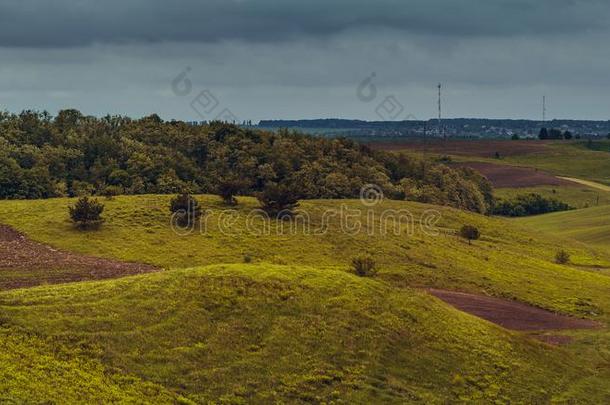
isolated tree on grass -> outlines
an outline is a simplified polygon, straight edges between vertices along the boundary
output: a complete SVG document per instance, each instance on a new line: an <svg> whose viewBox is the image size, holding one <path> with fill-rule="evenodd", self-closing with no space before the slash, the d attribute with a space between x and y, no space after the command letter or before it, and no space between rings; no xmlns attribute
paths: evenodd
<svg viewBox="0 0 610 405"><path fill-rule="evenodd" d="M80 228L90 228L98 226L103 222L101 215L104 209L104 205L93 199L90 199L86 196L79 199L74 206L69 206L69 213L72 221Z"/></svg>
<svg viewBox="0 0 610 405"><path fill-rule="evenodd" d="M480 232L478 228L474 226L470 225L464 225L460 230L460 236L468 241L470 245L472 240L478 240L480 237Z"/></svg>
<svg viewBox="0 0 610 405"><path fill-rule="evenodd" d="M564 250L561 250L557 252L555 258L555 262L558 264L567 264L570 260L570 254Z"/></svg>
<svg viewBox="0 0 610 405"><path fill-rule="evenodd" d="M235 197L239 194L243 192L247 189L247 182L244 180L234 176L231 176L220 179L217 190L219 195L222 199L225 204L230 206L237 205L237 200Z"/></svg>
<svg viewBox="0 0 610 405"><path fill-rule="evenodd" d="M271 216L292 215L294 211L299 205L297 194L290 189L287 185L274 183L268 183L263 191L257 194L257 198L259 201L263 210Z"/></svg>
<svg viewBox="0 0 610 405"><path fill-rule="evenodd" d="M375 276L378 270L376 264L376 263L372 257L368 255L362 255L352 259L352 268L355 274L362 277L370 277Z"/></svg>
<svg viewBox="0 0 610 405"><path fill-rule="evenodd" d="M170 211L173 217L180 226L191 226L195 224L197 220L201 217L202 211L197 200L187 193L183 193L173 198L170 203Z"/></svg>

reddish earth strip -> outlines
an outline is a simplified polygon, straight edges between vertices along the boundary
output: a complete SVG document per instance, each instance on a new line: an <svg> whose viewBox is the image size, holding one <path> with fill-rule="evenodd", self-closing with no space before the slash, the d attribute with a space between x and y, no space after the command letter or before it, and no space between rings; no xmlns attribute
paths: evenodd
<svg viewBox="0 0 610 405"><path fill-rule="evenodd" d="M513 166L481 162L466 162L452 164L453 167L469 167L479 172L488 178L494 187L499 188L509 188L530 187L546 185L557 186L577 186L574 182L568 181L535 169L531 168Z"/></svg>
<svg viewBox="0 0 610 405"><path fill-rule="evenodd" d="M152 266L135 263L130 263L67 252L55 249L49 246L29 240L26 236L7 226L0 225L0 290L30 287L45 284L53 284L80 281L106 279L157 271L158 269Z"/></svg>
<svg viewBox="0 0 610 405"><path fill-rule="evenodd" d="M505 140L431 140L425 142L421 140L408 140L401 142L378 142L370 143L369 146L374 149L393 151L407 150L437 154L472 156L491 158L496 157L496 152L503 156L514 156L546 151L548 145L558 141L550 141L528 140L519 141Z"/></svg>
<svg viewBox="0 0 610 405"><path fill-rule="evenodd" d="M427 292L462 311L479 317L499 325L505 328L520 331L534 331L580 329L591 329L601 326L596 321L580 319L556 314L552 312L514 301L485 296L443 290L429 289ZM544 335L535 336L549 343L565 343L565 337Z"/></svg>

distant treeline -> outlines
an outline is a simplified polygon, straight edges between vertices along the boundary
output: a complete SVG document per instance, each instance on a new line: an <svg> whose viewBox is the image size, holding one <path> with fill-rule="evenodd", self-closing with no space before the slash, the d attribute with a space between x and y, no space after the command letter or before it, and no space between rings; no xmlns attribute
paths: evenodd
<svg viewBox="0 0 610 405"><path fill-rule="evenodd" d="M520 137L533 137L542 135L544 139L563 139L566 132L570 136L586 138L605 137L610 133L610 121L568 120L552 120L545 123L550 128L561 128L561 130L545 130L543 135L540 130L540 121L511 119L448 118L442 120L441 125L447 136L458 137L509 138L515 134ZM271 129L277 128L300 129L327 135L344 134L351 137L356 136L362 137L367 136L379 137L396 136L434 136L438 130L439 124L437 119L421 120L401 120L371 121L340 119L312 119L310 120L264 120L259 122L259 127Z"/></svg>
<svg viewBox="0 0 610 405"><path fill-rule="evenodd" d="M75 110L63 110L55 118L44 112L25 111L20 114L0 113L0 199L30 199L66 196L159 193L221 193L228 191L246 196L263 190L270 185L283 184L303 199L322 198L357 198L363 185L376 184L388 198L414 200L446 205L487 214L493 205L492 187L485 178L470 169L453 169L438 163L419 160L411 157L373 150L346 139L323 139L286 131L274 133L217 122L195 126L175 121L165 122L155 115L136 120L119 116L94 117L86 116Z"/></svg>

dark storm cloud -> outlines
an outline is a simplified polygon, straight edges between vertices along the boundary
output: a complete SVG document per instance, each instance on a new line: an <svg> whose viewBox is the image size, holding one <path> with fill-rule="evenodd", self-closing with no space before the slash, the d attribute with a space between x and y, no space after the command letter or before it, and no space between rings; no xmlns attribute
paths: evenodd
<svg viewBox="0 0 610 405"><path fill-rule="evenodd" d="M608 28L607 20L610 16L610 5L604 0L460 0L309 0L206 0L202 1L190 0L175 1L159 0L110 0L104 1L82 0L5 0L0 5L0 47L69 47L103 43L200 42L205 43L226 40L237 40L259 42L279 42L310 37L321 37L364 29L384 28L412 34L463 37L490 37L519 35L536 36L568 34L579 32L602 32Z"/></svg>

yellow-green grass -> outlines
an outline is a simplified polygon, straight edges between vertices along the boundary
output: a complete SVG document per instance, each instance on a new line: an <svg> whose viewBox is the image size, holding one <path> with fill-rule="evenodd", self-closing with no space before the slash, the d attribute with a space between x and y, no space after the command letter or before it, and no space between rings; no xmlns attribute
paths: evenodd
<svg viewBox="0 0 610 405"><path fill-rule="evenodd" d="M0 403L6 404L97 403L167 403L177 401L179 397L161 386L107 367L100 361L56 342L49 342L33 333L25 332L20 328L8 326L6 315L2 308L2 325L0 329Z"/></svg>
<svg viewBox="0 0 610 405"><path fill-rule="evenodd" d="M362 278L337 270L263 264L233 264L162 272L114 280L41 287L0 293L0 310L11 353L0 355L8 370L24 360L11 351L12 332L36 334L54 347L34 347L34 371L30 372L27 362L17 366L21 380L0 379L0 394L17 402L33 402L55 398L62 392L85 390L82 396L66 396L56 402L89 402L87 394L103 383L100 394L92 402L112 402L115 385L97 366L145 380L152 391L142 394L142 402L156 395L156 403L173 402L177 396L200 403L453 403L474 401L480 403L547 403L552 402L605 403L610 395L607 372L561 348L553 348L452 309L421 291L394 288L380 280ZM55 367L57 345L70 346L80 359L60 360L60 366L67 368L65 379L53 380L55 373L40 377L40 386L29 378L41 367ZM81 382L90 368L95 363L93 383ZM159 385L172 392L173 397L159 395ZM122 402L136 402L121 390ZM26 392L31 387L39 391Z"/></svg>
<svg viewBox="0 0 610 405"><path fill-rule="evenodd" d="M124 196L106 202L105 222L99 230L83 232L73 227L68 218L67 206L74 200L0 201L0 222L11 225L35 239L60 248L95 255L153 264L167 269L226 263L242 263L247 256L254 262L301 265L347 271L352 257L368 252L375 258L380 269L379 277L395 286L413 286L457 289L516 299L558 312L584 317L610 319L610 278L596 269L610 267L609 258L582 244L564 241L553 236L534 236L530 231L507 219L492 218L447 208L407 202L387 201L371 209L375 219L367 226L368 209L358 201L305 201L299 210L311 218L312 232L277 232L277 228L287 224L271 220L269 235L260 235L246 229L247 215L258 206L255 199L241 197L235 218L225 223L231 224L226 233L219 231L218 220L223 209L215 196L198 196L202 205L210 210L207 229L182 237L175 234L169 224L169 196ZM416 223L411 235L404 224L400 235L379 234L380 216L387 209L410 211ZM339 211L343 208L352 210L361 209L363 226L357 234L344 231L338 218L329 219L327 231L319 234L312 231L321 228L325 212ZM423 232L417 220L433 209L442 216L437 225L438 236ZM454 234L464 223L480 227L482 238L471 245ZM572 263L566 266L554 263L555 254L560 247L572 253Z"/></svg>
<svg viewBox="0 0 610 405"><path fill-rule="evenodd" d="M549 214L537 217L522 218L517 221L522 224L531 228L533 232L542 232L549 233L576 240L604 251L610 253L610 206L602 206L579 210Z"/></svg>
<svg viewBox="0 0 610 405"><path fill-rule="evenodd" d="M575 208L585 208L604 205L610 205L610 192L605 191L586 186L578 185L572 186L542 186L519 188L498 188L494 190L496 198L511 200L520 195L532 193L536 193L548 198L554 198L570 205Z"/></svg>

